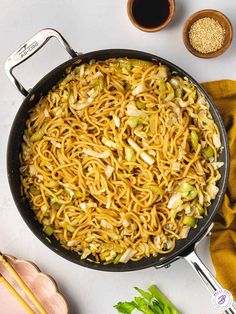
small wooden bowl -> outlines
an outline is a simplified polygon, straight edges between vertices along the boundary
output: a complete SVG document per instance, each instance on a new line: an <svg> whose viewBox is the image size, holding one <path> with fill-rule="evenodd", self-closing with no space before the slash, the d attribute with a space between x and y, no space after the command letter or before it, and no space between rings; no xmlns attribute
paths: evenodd
<svg viewBox="0 0 236 314"><path fill-rule="evenodd" d="M192 54L198 57L203 58L213 58L218 56L224 53L229 47L232 41L233 35L233 28L231 23L229 19L222 13L216 10L209 9L205 9L197 12L190 16L186 21L184 25L183 32L183 40L186 47ZM219 22L221 26L225 29L225 39L222 47L218 50L214 52L210 53L202 53L194 49L190 43L189 37L189 33L190 29L194 22L195 22L200 19L205 17L209 17Z"/></svg>
<svg viewBox="0 0 236 314"><path fill-rule="evenodd" d="M134 17L132 11L133 4L135 0L128 0L127 3L127 10L128 16L133 25L143 31L148 32L155 32L160 30L164 28L170 23L173 18L175 11L175 0L168 0L169 2L170 8L169 15L165 21L164 23L155 27L151 27L149 28L139 24Z"/></svg>

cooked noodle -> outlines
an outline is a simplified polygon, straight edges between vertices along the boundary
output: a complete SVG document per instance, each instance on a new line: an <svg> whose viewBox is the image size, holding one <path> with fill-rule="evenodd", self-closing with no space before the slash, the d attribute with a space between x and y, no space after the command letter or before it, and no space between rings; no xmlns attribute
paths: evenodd
<svg viewBox="0 0 236 314"><path fill-rule="evenodd" d="M207 208L218 192L216 184L220 177L218 169L224 164L217 161L221 146L220 135L209 111L209 106L205 98L188 79L177 76L165 66L139 60L121 59L110 59L103 61L92 61L88 64L78 65L43 98L31 111L26 125L20 158L21 168L22 192L29 200L37 218L44 226L44 230L47 235L53 234L64 247L78 252L83 259L93 255L96 262L113 263L141 260L141 258L170 252L174 249L176 240L187 237L190 227L197 227L197 220L203 218L207 213Z"/></svg>

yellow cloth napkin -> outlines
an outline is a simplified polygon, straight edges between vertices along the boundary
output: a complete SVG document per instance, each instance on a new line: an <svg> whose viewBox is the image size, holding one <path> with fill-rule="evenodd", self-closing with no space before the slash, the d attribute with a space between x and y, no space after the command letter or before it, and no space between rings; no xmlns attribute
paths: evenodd
<svg viewBox="0 0 236 314"><path fill-rule="evenodd" d="M209 93L216 105L223 119L228 135L230 150L230 170L227 193L226 193L222 207L219 212L220 216L216 222L212 234L210 244L210 250L211 256L216 272L216 277L223 287L229 290L233 295L234 299L236 299L236 81L228 80L222 80L220 81L215 81L202 84L203 86Z"/></svg>

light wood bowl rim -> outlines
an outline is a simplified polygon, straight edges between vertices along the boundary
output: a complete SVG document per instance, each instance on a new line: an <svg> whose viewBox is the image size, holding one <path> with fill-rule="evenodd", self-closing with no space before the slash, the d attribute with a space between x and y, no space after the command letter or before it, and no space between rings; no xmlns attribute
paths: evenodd
<svg viewBox="0 0 236 314"><path fill-rule="evenodd" d="M166 27L172 20L174 16L175 12L175 0L168 0L170 5L170 12L168 17L165 21L164 23L155 27L150 27L152 28L145 27L137 23L137 22L134 18L132 12L132 8L133 2L136 0L128 0L127 3L127 10L128 16L133 25L139 29L146 32L155 32L160 30Z"/></svg>
<svg viewBox="0 0 236 314"><path fill-rule="evenodd" d="M194 55L201 58L213 58L223 54L229 47L231 44L233 37L233 27L230 21L226 15L219 11L212 9L205 9L194 13L187 19L184 25L182 34L184 43L187 49ZM209 17L213 18L219 22L224 28L226 32L225 36L225 40L223 46L218 50L214 52L210 53L201 53L194 49L190 43L189 38L189 31L193 23L199 19L205 17Z"/></svg>

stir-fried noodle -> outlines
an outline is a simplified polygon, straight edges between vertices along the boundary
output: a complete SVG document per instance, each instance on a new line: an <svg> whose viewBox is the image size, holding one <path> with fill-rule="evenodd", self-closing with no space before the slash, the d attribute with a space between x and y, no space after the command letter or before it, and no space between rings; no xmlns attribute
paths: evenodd
<svg viewBox="0 0 236 314"><path fill-rule="evenodd" d="M21 167L22 192L29 200L37 218L43 224L46 235L53 234L65 247L81 254L81 259L93 255L96 262L113 263L141 260L141 258L169 252L174 249L176 240L187 237L190 227L197 227L197 220L207 215L207 208L218 192L216 184L220 177L218 169L224 164L217 161L221 146L220 135L209 111L209 106L205 98L187 78L182 78L173 73L165 66L139 60L123 59L100 61L78 65L43 98L31 111L26 126L20 159Z"/></svg>

